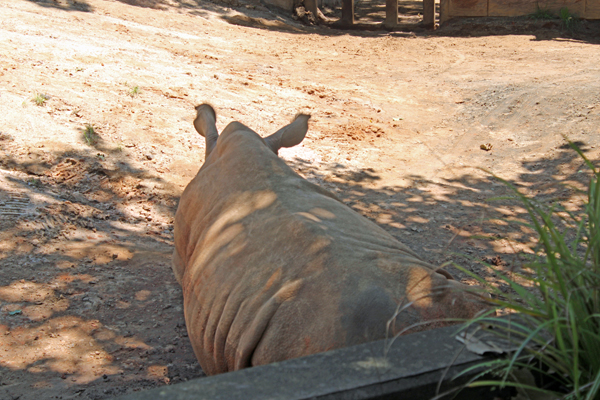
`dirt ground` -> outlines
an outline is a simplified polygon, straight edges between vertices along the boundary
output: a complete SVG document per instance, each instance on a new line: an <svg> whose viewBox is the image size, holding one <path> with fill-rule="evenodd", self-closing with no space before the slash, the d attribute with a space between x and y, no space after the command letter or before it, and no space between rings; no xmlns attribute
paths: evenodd
<svg viewBox="0 0 600 400"><path fill-rule="evenodd" d="M197 0L3 0L0 11L0 399L99 399L203 376L188 342L181 306L181 293L169 267L173 236L172 222L178 198L203 161L204 143L193 130L194 105L209 100L219 112L218 129L237 119L263 134L271 133L301 111L313 113L312 124L303 145L280 152L293 168L309 179L337 193L347 204L374 221L436 265L454 261L494 282L494 273L479 262L483 260L507 269L518 268L535 242L531 232L505 221L524 219L524 211L514 200L493 200L509 191L478 166L518 184L522 192L544 201L559 200L573 209L582 203L579 189L587 176L581 162L565 144L564 135L577 142L592 160L600 159L600 42L597 23L583 22L576 33L566 32L555 22L518 20L462 20L429 32L359 32L306 26L250 0L229 6ZM451 267L447 270L471 285L475 281Z"/></svg>

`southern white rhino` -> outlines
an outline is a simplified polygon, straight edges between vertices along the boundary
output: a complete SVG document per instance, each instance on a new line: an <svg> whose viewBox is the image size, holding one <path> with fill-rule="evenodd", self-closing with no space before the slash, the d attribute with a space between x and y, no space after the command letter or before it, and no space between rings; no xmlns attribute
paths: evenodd
<svg viewBox="0 0 600 400"><path fill-rule="evenodd" d="M185 318L191 343L202 368L208 374L215 374L302 356L389 337L414 324L413 332L447 324L444 318L470 318L484 307L479 297L467 291L467 287L451 279L450 275L421 260L416 254L381 228L343 204L332 194L298 175L276 155L280 147L290 147L300 143L307 132L309 115L300 115L289 125L264 139L241 123L231 122L219 136L215 122L217 118L211 105L203 104L196 108L195 128L206 140L206 161L182 194L175 219L175 248L173 256L173 270L183 289ZM397 313L406 304L411 305Z"/></svg>

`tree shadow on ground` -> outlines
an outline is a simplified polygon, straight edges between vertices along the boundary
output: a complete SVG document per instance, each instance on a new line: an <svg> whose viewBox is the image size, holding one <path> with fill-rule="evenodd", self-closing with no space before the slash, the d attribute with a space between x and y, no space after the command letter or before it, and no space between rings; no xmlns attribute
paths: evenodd
<svg viewBox="0 0 600 400"><path fill-rule="evenodd" d="M265 6L258 0L216 0L212 2L204 0L117 0L127 4L158 9L177 8L198 16L207 17L207 11L220 14L222 19L232 24L274 31L302 34L318 34L328 36L351 35L368 37L377 36L386 36L391 33L382 25L385 18L385 2L378 0L361 0L356 2L355 13L357 23L354 28L340 29L321 24L317 26L312 26L294 19L292 13L273 7L267 7L269 12L264 12ZM434 31L423 27L422 22L423 3L419 0L399 0L399 24L395 33L409 32L427 36L472 37L507 35L533 35L536 40L571 40L595 44L600 43L600 21L580 21L576 29L565 29L559 19L551 20L536 20L529 17L456 18L444 24L441 28ZM330 8L322 7L326 15L335 21L341 19L341 3ZM237 15L230 15L230 9L237 11ZM436 4L436 11L439 16L439 4Z"/></svg>
<svg viewBox="0 0 600 400"><path fill-rule="evenodd" d="M40 152L33 150L24 158L1 159L0 174L0 336L2 382L0 398L48 398L71 395L89 398L106 398L139 389L187 380L202 375L188 340L183 316L181 291L170 268L173 236L172 223L177 200L161 178L122 160L111 165L98 155L98 148L90 147L83 150L64 152ZM2 134L0 144L9 137ZM32 375L37 383L31 387Z"/></svg>
<svg viewBox="0 0 600 400"><path fill-rule="evenodd" d="M357 1L355 9L357 24L353 29L343 29L331 28L326 25L313 26L307 25L294 19L292 13L273 7L266 7L258 0L217 0L213 2L205 0L116 0L129 5L160 10L179 9L193 15L205 18L209 17L209 13L220 14L222 19L232 24L273 31L302 34L318 34L327 36L352 35L368 37L377 36L386 36L391 33L382 25L385 18L385 3L379 0L365 0ZM439 29L434 31L422 28L422 1L399 0L399 23L396 34L403 32L413 32L417 35L459 37L479 37L503 35L533 35L536 41L547 40L567 40L600 45L600 21L582 20L575 29L565 29L559 19L549 20L536 20L528 17L456 18L446 23ZM27 0L43 7L50 7L68 11L92 12L93 8L83 0ZM334 20L341 18L341 5L328 8L324 7L325 13ZM231 15L230 9L234 10L239 14Z"/></svg>
<svg viewBox="0 0 600 400"><path fill-rule="evenodd" d="M504 269L520 269L536 245L536 234L521 224L530 221L527 212L515 194L508 186L489 174L477 169L464 169L457 171L454 178L433 180L417 175L407 177L411 182L409 189L391 186L374 189L381 177L372 170L351 170L340 164L334 164L316 167L309 162L296 157L292 166L308 179L335 192L344 203L376 223L419 254L427 261L437 266L453 262L507 289L506 285L497 279L493 271L485 266L492 264ZM574 210L581 206L585 193L581 192L589 182L591 175L583 161L569 146L565 144L554 158L543 158L522 162L522 166L529 171L508 182L523 194L547 205L559 202ZM451 266L447 269L459 279L468 279L466 274ZM586 144L579 141L578 146L585 151Z"/></svg>
<svg viewBox="0 0 600 400"><path fill-rule="evenodd" d="M66 11L71 11L92 12L93 8L84 0L27 0L42 7L55 8Z"/></svg>
<svg viewBox="0 0 600 400"><path fill-rule="evenodd" d="M317 25L304 23L291 13L281 9L263 4L258 0L217 0L213 2L205 0L117 0L123 3L135 6L163 10L175 8L193 15L200 16L205 18L209 17L209 12L219 14L223 20L231 24L279 32L303 34L318 34L330 36L336 36L350 34L360 36L382 36L390 34L383 28L382 24L385 19L385 3L380 4L370 0L363 0L356 9L355 13L360 23L365 22L363 28L358 25L353 29L349 30L333 29L324 24ZM402 0L399 2L400 22L405 24L399 29L409 31L419 27L418 23L422 19L418 14L422 12L422 1ZM341 17L341 7L337 6L326 10L335 22ZM231 10L237 12L232 15Z"/></svg>

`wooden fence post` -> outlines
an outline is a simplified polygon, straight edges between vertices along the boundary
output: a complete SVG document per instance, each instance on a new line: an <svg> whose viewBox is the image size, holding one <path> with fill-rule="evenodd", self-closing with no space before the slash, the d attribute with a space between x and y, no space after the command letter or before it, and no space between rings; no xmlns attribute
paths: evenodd
<svg viewBox="0 0 600 400"><path fill-rule="evenodd" d="M423 0L423 24L424 26L429 28L433 28L435 23L435 0Z"/></svg>
<svg viewBox="0 0 600 400"><path fill-rule="evenodd" d="M386 16L384 26L387 28L393 28L397 26L398 22L398 0L386 0Z"/></svg>
<svg viewBox="0 0 600 400"><path fill-rule="evenodd" d="M307 11L310 11L315 19L315 23L318 23L318 1L316 0L304 0L304 4Z"/></svg>
<svg viewBox="0 0 600 400"><path fill-rule="evenodd" d="M345 25L350 25L354 24L354 0L342 0L342 15L341 22Z"/></svg>

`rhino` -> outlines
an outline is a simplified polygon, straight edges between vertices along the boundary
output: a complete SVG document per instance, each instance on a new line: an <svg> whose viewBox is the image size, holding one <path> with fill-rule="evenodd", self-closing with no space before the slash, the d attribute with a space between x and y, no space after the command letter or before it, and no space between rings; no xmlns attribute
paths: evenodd
<svg viewBox="0 0 600 400"><path fill-rule="evenodd" d="M450 324L452 319L468 319L483 309L481 297L453 279L448 273L432 266L382 228L345 205L332 193L298 175L278 155L279 148L295 146L303 140L308 130L309 115L300 114L289 124L264 139L242 123L232 122L219 134L216 127L216 114L211 105L203 104L196 107L195 128L206 140L205 162L181 195L174 223L173 271L183 290L184 315L191 344L204 372L211 375L303 356L390 337L406 331L415 331Z"/></svg>

